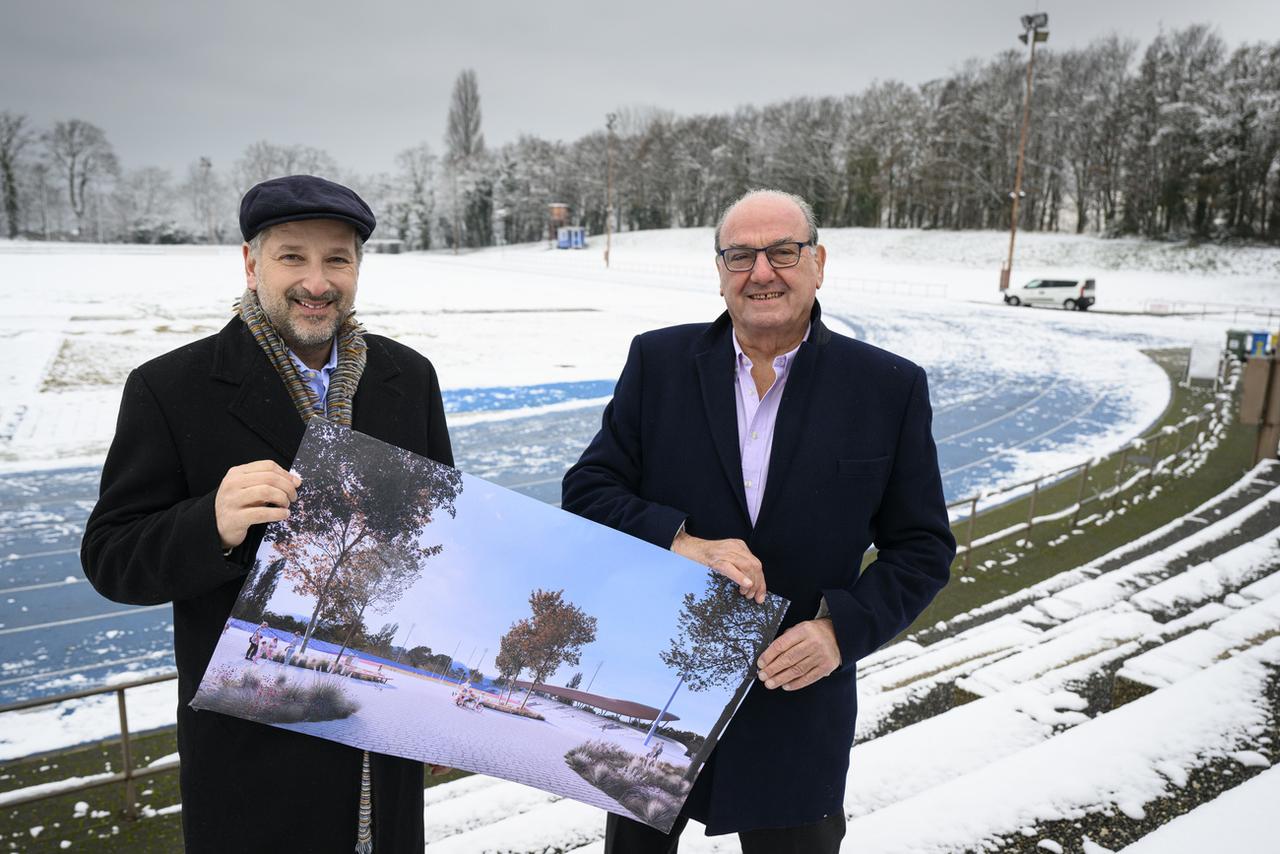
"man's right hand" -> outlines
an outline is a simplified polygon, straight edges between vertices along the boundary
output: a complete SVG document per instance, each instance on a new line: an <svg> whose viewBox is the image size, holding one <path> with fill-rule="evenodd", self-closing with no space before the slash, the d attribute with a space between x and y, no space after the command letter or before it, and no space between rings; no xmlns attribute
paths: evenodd
<svg viewBox="0 0 1280 854"><path fill-rule="evenodd" d="M767 591L762 564L750 551L746 544L740 539L708 540L689 535L681 528L670 549L687 558L703 564L737 584L742 595L754 598L757 603L763 603Z"/></svg>
<svg viewBox="0 0 1280 854"><path fill-rule="evenodd" d="M288 505L297 499L297 488L302 479L269 460L262 460L230 468L220 484L215 497L215 513L218 532L223 549L231 549L241 544L245 539L250 525L285 520L289 515Z"/></svg>

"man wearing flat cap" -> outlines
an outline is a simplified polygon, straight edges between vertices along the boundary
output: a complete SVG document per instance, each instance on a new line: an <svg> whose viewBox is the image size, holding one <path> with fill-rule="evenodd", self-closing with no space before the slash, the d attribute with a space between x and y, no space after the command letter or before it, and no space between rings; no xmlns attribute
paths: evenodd
<svg viewBox="0 0 1280 854"><path fill-rule="evenodd" d="M346 187L312 176L292 176L259 183L244 195L240 211L246 288L234 316L218 333L135 368L126 382L114 439L104 465L98 502L85 528L81 556L86 575L98 591L114 601L140 605L172 602L179 697L178 720L183 828L187 851L401 852L423 848L423 765L207 711L195 712L189 706L261 542L265 524L285 518L300 481L288 471L309 418L316 414L447 465L453 462L436 372L427 358L387 338L365 333L352 315L363 245L375 227L375 216L361 198Z"/></svg>

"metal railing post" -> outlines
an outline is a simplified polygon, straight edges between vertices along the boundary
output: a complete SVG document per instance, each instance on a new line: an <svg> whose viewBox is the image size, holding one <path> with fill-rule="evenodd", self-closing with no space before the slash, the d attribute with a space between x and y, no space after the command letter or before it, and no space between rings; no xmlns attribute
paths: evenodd
<svg viewBox="0 0 1280 854"><path fill-rule="evenodd" d="M138 816L136 809L136 788L132 766L130 736L128 727L126 702L124 688L115 691L117 697L121 736L122 757L125 789L124 807L122 813L124 818L128 820L136 820Z"/></svg>
<svg viewBox="0 0 1280 854"><path fill-rule="evenodd" d="M1083 498L1086 488L1090 468L1092 460L1088 460L1083 466L1078 490L1075 502L1075 510L1072 516L1071 526L1073 529L1077 526L1082 506Z"/></svg>
<svg viewBox="0 0 1280 854"><path fill-rule="evenodd" d="M1041 480L1037 478L1033 486L1033 490L1029 499L1028 515L1027 520L1027 530L1030 531L1034 525L1034 521L1035 509Z"/></svg>
<svg viewBox="0 0 1280 854"><path fill-rule="evenodd" d="M1116 482L1112 498L1110 509L1114 511L1118 502L1124 471L1127 461L1129 446L1126 446L1122 451L1116 477Z"/></svg>
<svg viewBox="0 0 1280 854"><path fill-rule="evenodd" d="M970 508L970 512L967 525L966 548L964 566L965 570L970 570L972 562L971 560L974 526L974 521L976 514L978 499L976 494L972 499Z"/></svg>

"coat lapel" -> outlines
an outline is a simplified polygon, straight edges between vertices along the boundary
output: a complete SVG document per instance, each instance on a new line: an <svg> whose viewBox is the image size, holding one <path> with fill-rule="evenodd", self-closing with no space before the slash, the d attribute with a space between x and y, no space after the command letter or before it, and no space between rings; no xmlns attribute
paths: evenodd
<svg viewBox="0 0 1280 854"><path fill-rule="evenodd" d="M395 380L401 373L399 366L380 341L367 335L368 351L366 366L353 401L353 429L402 447L411 447L405 444L414 437L400 435L409 425L403 422L401 399L403 395Z"/></svg>
<svg viewBox="0 0 1280 854"><path fill-rule="evenodd" d="M291 462L296 454L304 431L304 425L283 382L242 321L235 317L220 333L211 374L216 379L241 386L228 408L230 414L261 438L287 462Z"/></svg>
<svg viewBox="0 0 1280 854"><path fill-rule="evenodd" d="M715 323L701 342L704 349L695 356L705 411L716 452L744 518L749 520L742 474L741 455L739 450L734 384L733 347L727 336L733 332L725 314Z"/></svg>

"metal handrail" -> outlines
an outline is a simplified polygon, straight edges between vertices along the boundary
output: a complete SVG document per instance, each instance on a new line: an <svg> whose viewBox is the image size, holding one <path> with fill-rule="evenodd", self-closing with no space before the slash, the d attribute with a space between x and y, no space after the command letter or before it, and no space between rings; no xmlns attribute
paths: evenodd
<svg viewBox="0 0 1280 854"><path fill-rule="evenodd" d="M1041 485L1047 482L1053 482L1079 472L1080 483L1074 504L1041 521L1071 514L1073 527L1078 520L1081 509L1090 502L1111 499L1112 510L1121 493L1132 484L1124 481L1123 476L1131 451L1149 443L1153 445L1149 460L1142 460L1148 466L1137 478L1153 476L1162 463L1176 458L1187 450L1200 444L1203 434L1197 432L1186 446L1181 445L1181 430L1190 425L1198 425L1207 420L1211 427L1215 420L1214 413L1206 412L1185 418L1172 427L1145 439L1138 439L1126 444L1121 451L1115 486L1089 497L1084 496L1090 470L1095 461L1091 460L987 493L980 493L945 504L948 510L969 505L969 513L962 517L966 524L965 540L957 548L957 556L964 555L963 569L970 570L974 543L974 521L978 513L978 502L991 497L1031 487L1032 491L1029 497L1027 521L985 538L982 545L1033 529L1036 521L1035 508ZM1161 457L1156 453L1165 434L1174 436L1174 449L1167 456Z"/></svg>
<svg viewBox="0 0 1280 854"><path fill-rule="evenodd" d="M177 670L111 685L0 705L0 714L59 704L71 700L111 693L116 694L119 718L123 771L86 780L72 786L59 787L22 796L11 793L0 793L0 808L8 808L89 790L121 782L125 783L124 818L137 819L136 800L136 781L140 778L177 769L181 763L176 759L163 759L142 769L146 774L138 774L133 766L125 696L127 690L177 679Z"/></svg>

